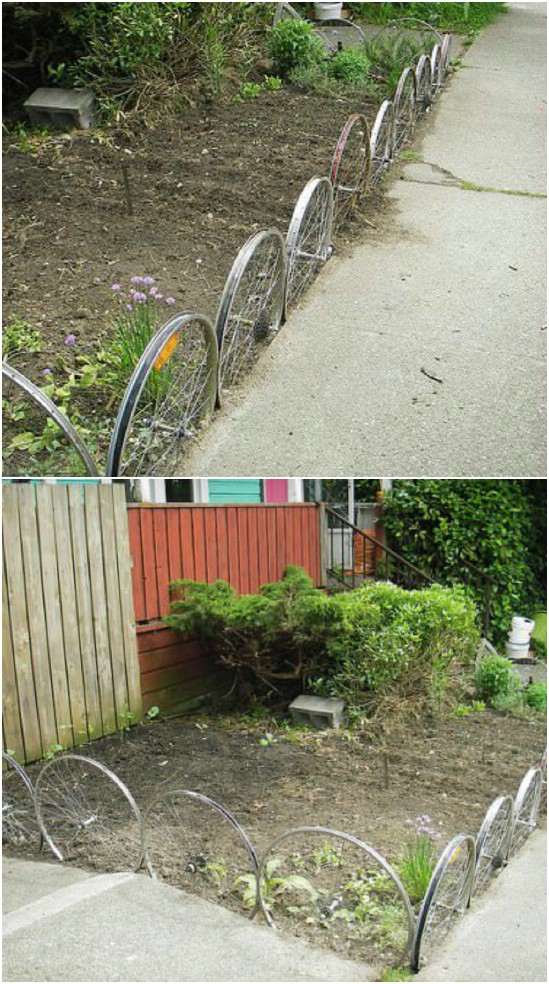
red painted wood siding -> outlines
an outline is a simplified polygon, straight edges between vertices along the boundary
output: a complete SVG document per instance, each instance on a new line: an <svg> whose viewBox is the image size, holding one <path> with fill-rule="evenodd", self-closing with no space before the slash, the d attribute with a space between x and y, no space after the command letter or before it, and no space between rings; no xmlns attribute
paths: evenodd
<svg viewBox="0 0 549 984"><path fill-rule="evenodd" d="M227 581L240 593L254 593L264 584L281 578L285 565L294 564L303 567L317 585L322 584L319 509L315 504L214 506L208 505L168 505L133 505L128 507L130 546L133 559L133 584L136 621L142 623L161 618L168 613L170 581L185 578L210 582L220 578Z"/></svg>
<svg viewBox="0 0 549 984"><path fill-rule="evenodd" d="M162 714L176 713L191 701L216 689L223 680L223 676L212 660L202 649L198 641L184 639L161 623L155 622L137 627L137 636L143 707L144 714L152 707L159 707Z"/></svg>

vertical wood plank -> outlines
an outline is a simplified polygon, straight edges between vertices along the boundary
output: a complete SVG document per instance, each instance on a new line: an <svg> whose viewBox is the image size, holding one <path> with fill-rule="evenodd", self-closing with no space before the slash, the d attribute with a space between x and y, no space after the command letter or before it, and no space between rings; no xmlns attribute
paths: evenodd
<svg viewBox="0 0 549 984"><path fill-rule="evenodd" d="M120 487L113 487L113 500L115 527L115 538L118 554L118 569L121 613L129 707L135 723L142 718L142 701L140 673L132 589L130 544L129 539L128 514L124 489Z"/></svg>
<svg viewBox="0 0 549 984"><path fill-rule="evenodd" d="M245 508L248 524L248 555L249 577L249 593L256 593L260 587L259 576L258 538L257 509L250 507Z"/></svg>
<svg viewBox="0 0 549 984"><path fill-rule="evenodd" d="M113 682L108 630L107 600L105 593L104 566L100 511L99 506L99 489L95 486L86 486L84 491L85 501L85 517L89 559L89 569L98 678L102 712L103 730L105 734L115 731L117 726L115 710Z"/></svg>
<svg viewBox="0 0 549 984"><path fill-rule="evenodd" d="M3 731L3 748L21 763L25 762L25 751L19 711L19 700L13 653L7 591L7 581L3 562L2 594L3 598L2 621L2 709Z"/></svg>
<svg viewBox="0 0 549 984"><path fill-rule="evenodd" d="M75 745L88 741L88 732L86 708L86 699L80 649L80 641L76 616L77 604L74 574L73 548L70 525L67 487L57 487L53 491L54 530L58 559L59 590L66 670L72 725L72 737Z"/></svg>
<svg viewBox="0 0 549 984"><path fill-rule="evenodd" d="M135 615L136 621L140 622L146 620L146 609L144 585L144 570L141 537L141 509L128 507L128 523L130 550L133 563L132 568L132 580Z"/></svg>
<svg viewBox="0 0 549 984"><path fill-rule="evenodd" d="M300 559L299 564L311 577L310 553L309 549L310 545L309 541L310 537L307 509L305 507L294 510L299 522L299 533Z"/></svg>
<svg viewBox="0 0 549 984"><path fill-rule="evenodd" d="M231 585L236 588L239 582L239 571L240 567L238 529L237 513L237 509L233 507L227 507L227 545L229 572L228 578Z"/></svg>
<svg viewBox="0 0 549 984"><path fill-rule="evenodd" d="M68 488L69 515L73 548L76 606L76 611L86 702L88 738L97 737L103 734L103 726L96 653L87 538L85 519L85 505L81 486L73 485Z"/></svg>
<svg viewBox="0 0 549 984"><path fill-rule="evenodd" d="M17 492L17 486L8 486L4 488L3 529L3 542L7 599L10 619L13 659L16 676L25 760L32 761L42 757L43 753L35 693L26 603L26 598L20 539L20 527Z"/></svg>
<svg viewBox="0 0 549 984"><path fill-rule="evenodd" d="M114 517L113 487L109 485L102 485L98 487L100 520L104 561L103 566L107 615L107 627L112 673L116 720L119 728L127 727L130 722L128 718L129 704L126 681L125 647L122 626L118 558Z"/></svg>
<svg viewBox="0 0 549 984"><path fill-rule="evenodd" d="M205 545L204 508L193 508L192 513L193 541L194 549L194 555L195 577L196 581L205 581L207 576L206 571L206 552Z"/></svg>
<svg viewBox="0 0 549 984"><path fill-rule="evenodd" d="M286 537L285 514L285 509L283 506L276 509L276 540L277 548L276 552L277 558L277 570L276 579L281 579L285 564L286 550Z"/></svg>
<svg viewBox="0 0 549 984"><path fill-rule="evenodd" d="M58 743L64 747L71 747L74 737L68 687L60 596L57 546L56 542L52 493L60 491L50 485L36 485L35 491L41 567L52 686L57 727ZM65 563L65 558L61 557L61 563ZM35 674L39 670L35 664Z"/></svg>
<svg viewBox="0 0 549 984"><path fill-rule="evenodd" d="M209 584L216 580L218 568L218 547L217 540L216 511L214 507L204 508L204 522L206 557L206 579Z"/></svg>
<svg viewBox="0 0 549 984"><path fill-rule="evenodd" d="M218 560L217 565L217 577L225 581L229 580L228 542L227 527L227 507L215 508L216 520L216 528L217 556Z"/></svg>
<svg viewBox="0 0 549 984"><path fill-rule="evenodd" d="M269 581L269 563L268 552L267 529L267 518L269 511L264 508L256 510L258 525L258 549L259 571L259 578L261 587Z"/></svg>
<svg viewBox="0 0 549 984"><path fill-rule="evenodd" d="M247 512L246 508L242 506L238 508L237 516L239 545L240 566L238 584L234 586L238 592L244 594L250 593L250 569L249 562L248 533Z"/></svg>
<svg viewBox="0 0 549 984"><path fill-rule="evenodd" d="M276 523L276 509L273 507L267 510L267 533L268 555L268 580L271 582L278 580L277 561Z"/></svg>
<svg viewBox="0 0 549 984"><path fill-rule="evenodd" d="M169 606L169 571L166 514L166 509L158 507L152 511L153 519L153 531L156 562L155 561L156 584L158 599L158 606L157 617L162 617L168 614Z"/></svg>
<svg viewBox="0 0 549 984"><path fill-rule="evenodd" d="M34 487L28 485L23 485L18 488L18 495L22 557L26 590L26 607L32 659L36 699L43 748L47 750L58 743L58 736L49 660L49 650L40 558L40 546L38 532ZM70 739L71 735L64 731L63 737L65 743Z"/></svg>
<svg viewBox="0 0 549 984"><path fill-rule="evenodd" d="M157 591L156 562L154 543L152 512L150 508L140 507L141 529L141 540L143 563L143 585L145 600L145 619L150 620L158 617L159 604Z"/></svg>
<svg viewBox="0 0 549 984"><path fill-rule="evenodd" d="M193 537L193 510L186 508L177 509L179 520L179 532L181 559L181 566L180 579L197 579L195 573L195 561Z"/></svg>
<svg viewBox="0 0 549 984"><path fill-rule="evenodd" d="M171 508L166 510L166 527L168 554L168 575L170 583L181 578L181 554L180 531L179 516L180 510L177 508Z"/></svg>

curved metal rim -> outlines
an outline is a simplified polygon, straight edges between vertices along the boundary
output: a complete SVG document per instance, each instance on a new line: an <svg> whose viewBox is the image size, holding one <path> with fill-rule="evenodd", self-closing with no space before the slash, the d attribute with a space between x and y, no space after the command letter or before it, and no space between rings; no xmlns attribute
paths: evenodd
<svg viewBox="0 0 549 984"><path fill-rule="evenodd" d="M219 408L222 404L222 358L226 327L230 317L235 297L242 278L258 247L269 238L275 240L279 246L279 262L281 266L280 274L282 279L281 290L281 306L276 320L275 331L284 323L286 312L285 300L286 292L287 266L286 246L283 235L277 228L273 227L266 230L262 230L252 235L241 248L234 261L226 281L217 312L214 328L218 352L216 404Z"/></svg>
<svg viewBox="0 0 549 984"><path fill-rule="evenodd" d="M441 48L441 55L443 76L446 76L449 64L452 41L452 36L449 32L443 36Z"/></svg>
<svg viewBox="0 0 549 984"><path fill-rule="evenodd" d="M326 255L323 262L327 261L330 257L333 229L334 207L334 196L332 183L328 177L314 177L306 184L297 201L290 222L286 239L287 269L285 300L286 310L289 303L289 293L290 275L292 271L294 258L297 248L302 223L307 210L315 194L317 194L320 188L324 188L327 194L328 214L325 248Z"/></svg>
<svg viewBox="0 0 549 984"><path fill-rule="evenodd" d="M440 43L442 40L442 35L429 23L414 17L404 17L395 19L387 23L374 37L374 39L386 31L398 27L403 21L408 23L412 22L420 25L431 33L435 34Z"/></svg>
<svg viewBox="0 0 549 984"><path fill-rule="evenodd" d="M2 751L2 757L19 775L25 784L32 797L34 792L34 787L32 782L26 771L10 754L3 750Z"/></svg>
<svg viewBox="0 0 549 984"><path fill-rule="evenodd" d="M184 325L197 321L201 324L209 352L208 361L213 377L213 384L211 388L209 415L214 413L216 394L217 362L217 342L212 323L202 315L192 312L185 312L175 316L159 329L145 349L131 377L122 400L112 435L109 449L106 473L107 477L117 477L124 452L130 426L140 398L150 373L159 354L173 335L180 331Z"/></svg>
<svg viewBox="0 0 549 984"><path fill-rule="evenodd" d="M385 148L385 156L387 163L391 163L393 151L392 137L394 126L394 104L389 100L384 100L378 112L371 132L370 147L371 160L373 161L375 156L374 152L376 147L380 132L386 117L389 113L391 126L388 129L387 142Z"/></svg>
<svg viewBox="0 0 549 984"><path fill-rule="evenodd" d="M430 58L431 64L431 70L432 76L431 80L432 90L435 95L437 94L442 84L442 54L441 45L438 43L433 46Z"/></svg>
<svg viewBox="0 0 549 984"><path fill-rule="evenodd" d="M262 856L257 874L257 886L259 906L266 921L272 928L278 929L275 922L265 906L261 890L262 875L270 854L281 842L298 834L317 834L327 836L334 836L351 844L368 854L380 865L396 886L402 899L408 920L408 940L405 948L402 952L400 959L404 961L412 946L414 937L415 919L409 896L398 875L382 855L369 845L353 836L335 829L318 826L304 826L293 828L277 836L269 845Z"/></svg>
<svg viewBox="0 0 549 984"><path fill-rule="evenodd" d="M492 826L504 805L509 809L507 829L501 843L501 855L502 861L506 861L508 854L513 825L513 800L509 795L497 797L490 806L482 822L476 841L476 853L475 880L473 886L473 894L474 894L484 847Z"/></svg>
<svg viewBox="0 0 549 984"><path fill-rule="evenodd" d="M7 363L2 362L2 373L13 383L21 389L24 393L38 404L48 417L52 419L72 445L79 456L89 476L99 477L99 471L84 441L69 420L41 390L19 371Z"/></svg>
<svg viewBox="0 0 549 984"><path fill-rule="evenodd" d="M396 143L396 131L399 121L401 103L404 91L408 78L412 78L412 96L413 102L412 113L413 117L412 130L413 131L416 115L417 91L417 80L415 72L413 68L407 67L402 72L398 83L397 88L393 102L393 126L395 135L393 138L393 148Z"/></svg>
<svg viewBox="0 0 549 984"><path fill-rule="evenodd" d="M277 8L274 15L273 24L275 24L282 20L285 11L291 19L302 20L301 15L292 7L290 3L285 2L277 3Z"/></svg>
<svg viewBox="0 0 549 984"><path fill-rule="evenodd" d="M514 833L519 822L531 827L535 827L537 823L537 817L540 805L542 784L542 774L539 767L533 767L527 771L521 782L514 801L514 808L513 812L514 816L513 829L511 840L511 848L514 854ZM531 810L528 819L520 820L518 819L527 794L532 784L534 785L534 798Z"/></svg>
<svg viewBox="0 0 549 984"><path fill-rule="evenodd" d="M420 967L422 939L426 924L428 915L434 900L436 899L441 881L450 859L457 849L464 843L468 845L472 861L470 865L469 881L466 906L468 905L471 897L476 861L476 848L474 839L471 835L459 834L451 840L443 852L438 861L432 876L420 909L414 939L411 967L414 972L418 972Z"/></svg>
<svg viewBox="0 0 549 984"><path fill-rule="evenodd" d="M431 60L429 56L424 54L419 59L414 73L416 77L417 91L419 96L420 85L422 81L422 75L426 69L428 72L428 78L425 83L425 103L422 108L428 109L432 102L432 73ZM421 107L421 103L418 97L417 105Z"/></svg>
<svg viewBox="0 0 549 984"><path fill-rule="evenodd" d="M355 125L359 122L363 129L364 137L365 163L361 180L358 191L358 197L360 198L369 180L371 163L370 148L370 131L366 117L362 114L352 114L347 120L341 132L332 161L330 176L330 181L336 195L337 181L339 171L349 136Z"/></svg>
<svg viewBox="0 0 549 984"><path fill-rule="evenodd" d="M48 770L61 761L73 760L83 762L101 772L113 781L128 801L138 822L141 846L141 852L135 870L139 870L145 853L144 828L142 813L129 789L117 775L106 766L96 760L76 754L66 754L61 756L57 756L45 765L38 776L34 791L34 802L38 824L44 840L56 858L60 861L64 861L63 855L48 832L43 819L40 807L40 790L44 777Z"/></svg>
<svg viewBox="0 0 549 984"><path fill-rule="evenodd" d="M156 879L153 865L147 853L147 825L149 815L156 806L165 799L172 796L186 796L212 808L228 821L238 834L244 845L256 876L259 869L259 861L255 850L246 833L232 813L221 804L204 794L194 791L183 789L171 789L156 797L146 810L144 817L144 840L145 846L143 861L151 877Z"/></svg>

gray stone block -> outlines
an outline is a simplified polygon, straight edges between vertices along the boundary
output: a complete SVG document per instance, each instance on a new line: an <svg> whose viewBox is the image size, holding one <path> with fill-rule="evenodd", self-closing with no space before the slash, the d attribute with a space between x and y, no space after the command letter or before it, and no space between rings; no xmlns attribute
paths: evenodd
<svg viewBox="0 0 549 984"><path fill-rule="evenodd" d="M340 729L345 722L345 702L339 699L318 697L313 695L301 695L292 702L289 709L291 716L295 723L302 724L308 724L321 729L331 728Z"/></svg>
<svg viewBox="0 0 549 984"><path fill-rule="evenodd" d="M33 126L51 125L57 128L64 129L76 128L87 129L94 123L94 95L90 90L82 89L68 89L41 87L34 91L24 104L26 111Z"/></svg>

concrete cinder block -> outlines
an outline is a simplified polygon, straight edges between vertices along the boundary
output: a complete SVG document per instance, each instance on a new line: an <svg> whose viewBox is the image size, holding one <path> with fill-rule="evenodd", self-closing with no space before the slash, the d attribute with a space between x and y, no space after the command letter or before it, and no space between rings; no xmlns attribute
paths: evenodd
<svg viewBox="0 0 549 984"><path fill-rule="evenodd" d="M292 702L289 709L291 716L295 723L302 724L308 724L321 729L329 728L340 729L345 723L345 703L342 699L317 697L313 695L301 695Z"/></svg>
<svg viewBox="0 0 549 984"><path fill-rule="evenodd" d="M76 128L83 129L89 128L94 123L94 95L90 90L82 89L67 89L44 87L40 87L25 101L24 106L29 117L31 124L35 126L51 125L57 128L64 129Z"/></svg>

